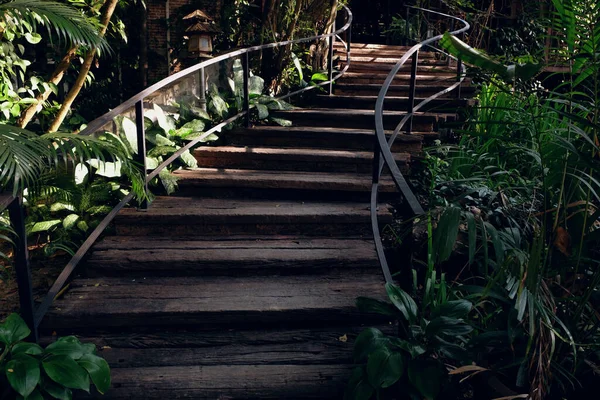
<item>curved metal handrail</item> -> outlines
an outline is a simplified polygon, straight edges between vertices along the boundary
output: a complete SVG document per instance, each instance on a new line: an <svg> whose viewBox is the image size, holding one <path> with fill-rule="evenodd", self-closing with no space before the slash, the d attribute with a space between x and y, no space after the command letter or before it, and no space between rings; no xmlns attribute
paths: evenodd
<svg viewBox="0 0 600 400"><path fill-rule="evenodd" d="M254 106L248 104L248 55L253 52L295 44L329 38L329 80L277 97L276 100L282 100L309 90L313 90L318 87L330 85L345 73L350 65L350 42L353 14L347 6L342 5L346 15L346 23L340 28L335 30L335 21L331 33L304 38L249 47L224 54L197 64L172 75L152 85L105 114L89 123L87 127L81 131L79 135L91 135L102 129L106 124L110 123L118 116L135 107L138 146L140 155L139 161L143 168L144 180L147 184L183 153L188 150L208 136L244 116L248 118L250 109ZM146 175L145 162L145 140L143 106L144 99L162 89L167 88L183 78L189 77L207 67L235 57L243 57L245 88L245 104L244 110L212 127L201 136L189 142L168 158L150 173ZM53 302L54 298L58 295L77 266L91 247L116 216L120 210L134 198L134 194L129 192L100 223L77 251L57 278L33 316L32 331L36 332L39 325ZM333 75L333 47L336 36L343 43L346 51L347 61L344 68ZM347 42L342 41L339 35L346 31Z"/></svg>
<svg viewBox="0 0 600 400"><path fill-rule="evenodd" d="M431 101L461 86L464 79L465 66L457 59L460 75L456 83L441 91L423 100L417 105L412 104L414 100L414 91L416 79L416 71L419 50L425 46L432 47L433 43L441 39L444 35L437 35L416 44L407 51L394 66L386 78L377 97L375 109L375 120L376 134L373 167L373 175L370 206L372 227L377 254L386 282L391 283L393 279L386 257L380 232L377 212L378 206L378 196L379 182L384 166L387 166L396 186L407 202L413 216L425 214L425 212L397 165L391 150L393 144L400 131L413 117L416 112ZM409 98L409 110L396 127L390 138L386 139L383 121L383 104L393 80L398 72L411 57L413 58L413 70L411 74L411 82ZM418 7L409 6L409 8L446 17L463 24L462 28L449 32L454 35L464 33L470 28L470 24L465 20L443 13Z"/></svg>

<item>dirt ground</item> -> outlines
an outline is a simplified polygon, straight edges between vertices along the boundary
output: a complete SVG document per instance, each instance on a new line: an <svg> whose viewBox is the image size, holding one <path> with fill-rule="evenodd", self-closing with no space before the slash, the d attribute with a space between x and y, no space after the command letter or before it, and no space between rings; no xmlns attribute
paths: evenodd
<svg viewBox="0 0 600 400"><path fill-rule="evenodd" d="M70 256L65 254L49 258L37 257L33 256L30 262L30 267L32 275L32 280L34 296L37 303L42 300L57 277L69 260ZM19 298L18 291L14 269L2 261L0 261L0 321L4 320L10 313L19 311Z"/></svg>

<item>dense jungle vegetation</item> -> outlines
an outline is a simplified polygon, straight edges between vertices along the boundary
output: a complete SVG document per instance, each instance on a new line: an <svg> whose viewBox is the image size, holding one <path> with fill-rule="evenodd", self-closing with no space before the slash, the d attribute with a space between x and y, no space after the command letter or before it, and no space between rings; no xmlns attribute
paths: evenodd
<svg viewBox="0 0 600 400"><path fill-rule="evenodd" d="M469 64L469 74L479 86L477 106L462 111L466 122L448 128L447 138L428 149L412 183L428 215L385 228L393 247L412 250L411 265L397 265L399 286L387 285L391 304L364 298L356 300L360 309L383 313L398 320L398 336L390 336L368 327L355 342L356 369L346 391L349 399L387 398L432 399L469 398L472 386L485 385L497 398L566 399L587 398L600 387L600 2L587 0L511 1L451 0L414 2L421 7L439 7L470 22L473 27L460 41L446 36L440 45ZM132 159L137 150L134 121L126 117L116 121L124 138L110 133L93 137L77 136L86 124L148 85L148 54L138 50L145 44L143 21L146 11L144 1L92 0L0 0L0 192L22 194L27 211L27 229L33 257L43 266L56 257L72 254L115 204L132 190L140 201L147 197L138 166ZM220 32L215 39L216 52L329 32L339 1L319 0L284 0L278 1L224 0L217 16ZM150 170L187 143L240 109L240 64L232 64L233 73L225 88L209 87L207 110L180 104L146 111ZM325 41L308 46L287 47L280 51L266 51L256 63L251 92L256 108L253 118L285 125L289 122L269 117L269 110L289 107L269 96L323 80ZM412 39L426 36L423 19L405 20L400 5L370 4L356 0L347 2L358 16L372 15L379 23L357 20L354 35L396 45L403 41L407 23ZM77 384L106 388L105 365L86 346L67 338L63 344L80 357L71 361L85 370ZM5 213L0 216L0 286L6 299L14 288L11 261L14 236ZM52 350L17 343L29 335L21 320L11 316L0 328L0 342L36 356L53 355ZM175 21L164 21L173 26L172 69L188 66L181 56L186 44ZM165 169L150 186L154 194L176 190L175 178ZM57 398L70 385L59 377L42 390ZM195 159L185 152L169 169L195 167ZM15 389L24 397L39 391L30 383ZM204 144L220 139L212 134ZM15 310L10 303L1 314ZM102 374L92 374L95 364Z"/></svg>

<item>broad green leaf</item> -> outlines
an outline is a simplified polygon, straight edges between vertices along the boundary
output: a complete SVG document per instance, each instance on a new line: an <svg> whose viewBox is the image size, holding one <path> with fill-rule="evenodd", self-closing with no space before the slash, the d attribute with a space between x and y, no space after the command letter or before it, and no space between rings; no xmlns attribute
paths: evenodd
<svg viewBox="0 0 600 400"><path fill-rule="evenodd" d="M130 118L124 117L121 124L125 138L127 142L131 148L134 154L138 154L138 150L137 129L136 125Z"/></svg>
<svg viewBox="0 0 600 400"><path fill-rule="evenodd" d="M489 56L471 47L448 32L447 31L439 42L440 46L454 56L466 63L496 73L506 79L511 80L515 78L519 78L527 80L533 77L541 71L543 64L529 63L506 66L493 59Z"/></svg>
<svg viewBox="0 0 600 400"><path fill-rule="evenodd" d="M292 122L289 120L284 119L275 117L271 117L271 120L281 126L286 127L292 126Z"/></svg>
<svg viewBox="0 0 600 400"><path fill-rule="evenodd" d="M223 118L227 115L228 111L228 106L227 104L219 94L211 94L211 101L210 103L213 110L219 117Z"/></svg>
<svg viewBox="0 0 600 400"><path fill-rule="evenodd" d="M43 368L47 375L55 382L71 389L80 389L89 392L90 384L87 371L80 366L72 359L63 355L51 356L42 361Z"/></svg>
<svg viewBox="0 0 600 400"><path fill-rule="evenodd" d="M161 157L159 156L169 155L177 151L179 147L173 146L164 146L160 145L162 146L157 146L152 149L148 152L148 156L153 157Z"/></svg>
<svg viewBox="0 0 600 400"><path fill-rule="evenodd" d="M91 354L86 354L78 360L78 364L84 368L89 374L98 391L103 395L110 387L111 381L109 364L102 358Z"/></svg>
<svg viewBox="0 0 600 400"><path fill-rule="evenodd" d="M50 211L54 212L61 211L65 210L74 211L75 209L74 205L66 203L58 202L57 203L53 203L50 207Z"/></svg>
<svg viewBox="0 0 600 400"><path fill-rule="evenodd" d="M249 94L258 94L258 95L262 94L262 93L264 89L264 79L258 76L250 76L249 79L248 83L249 89Z"/></svg>
<svg viewBox="0 0 600 400"><path fill-rule="evenodd" d="M23 397L27 398L33 391L39 382L40 380L40 373L39 362L35 359L27 355L20 355L9 361L6 365L6 376L12 388Z"/></svg>
<svg viewBox="0 0 600 400"><path fill-rule="evenodd" d="M39 43L42 39L42 37L40 34L36 33L29 33L29 32L24 35L24 36L27 41L31 44L35 44Z"/></svg>
<svg viewBox="0 0 600 400"><path fill-rule="evenodd" d="M85 183L87 176L88 178L89 170L86 165L82 163L78 163L75 168L74 175L75 173L75 184L78 185L84 183Z"/></svg>
<svg viewBox="0 0 600 400"><path fill-rule="evenodd" d="M86 221L82 220L79 220L76 225L78 229L79 229L84 232L86 232L89 230L89 226Z"/></svg>
<svg viewBox="0 0 600 400"><path fill-rule="evenodd" d="M404 372L404 363L401 353L393 352L386 348L380 348L380 349L368 355L367 371L369 382L374 388L386 388L392 385L398 381Z"/></svg>
<svg viewBox="0 0 600 400"><path fill-rule="evenodd" d="M388 303L378 300L370 298L364 297L358 297L356 301L356 305L361 312L370 313L376 313L393 317L397 316L397 311L395 307Z"/></svg>
<svg viewBox="0 0 600 400"><path fill-rule="evenodd" d="M206 142L215 141L219 139L219 138L216 134L212 134L206 135L206 133L202 132L196 132L198 133L193 133L189 135L182 139L190 141L195 139L199 137L203 137L204 138L199 141L202 143Z"/></svg>
<svg viewBox="0 0 600 400"><path fill-rule="evenodd" d="M42 389L51 396L56 399L63 400L72 400L72 393L71 389L67 388L52 381L48 379L45 379L42 385Z"/></svg>
<svg viewBox="0 0 600 400"><path fill-rule="evenodd" d="M36 223L35 223L29 231L29 233L33 233L46 231L57 225L61 223L61 219L56 219L54 220L44 221Z"/></svg>
<svg viewBox="0 0 600 400"><path fill-rule="evenodd" d="M13 346L11 352L12 356L21 355L19 354L39 355L43 353L42 347L35 343L21 342Z"/></svg>
<svg viewBox="0 0 600 400"><path fill-rule="evenodd" d="M426 335L430 337L437 335L458 336L466 335L471 332L473 328L460 319L452 318L442 316L433 319L429 323L426 328Z"/></svg>
<svg viewBox="0 0 600 400"><path fill-rule="evenodd" d="M413 360L409 363L408 370L408 375L410 383L427 399L435 399L438 395L441 389L443 379L445 375L445 372L442 365L435 361L431 360Z"/></svg>
<svg viewBox="0 0 600 400"><path fill-rule="evenodd" d="M441 216L436 229L435 229L433 241L434 250L437 255L437 262L446 262L452 253L458 235L460 223L460 208L452 206L445 209Z"/></svg>
<svg viewBox="0 0 600 400"><path fill-rule="evenodd" d="M410 354L412 358L415 358L422 354L426 353L426 349L422 346L418 344L413 344L408 341L397 338L390 338L390 344L403 350Z"/></svg>
<svg viewBox="0 0 600 400"><path fill-rule="evenodd" d="M269 115L269 111L267 107L267 106L264 105L259 103L256 103L255 105L257 109L258 113L258 118L262 120L262 119L266 119Z"/></svg>
<svg viewBox="0 0 600 400"><path fill-rule="evenodd" d="M298 73L299 79L301 81L303 81L303 73L301 64L299 59L296 54L292 52L291 55L294 65L295 66Z"/></svg>
<svg viewBox="0 0 600 400"><path fill-rule="evenodd" d="M164 170L160 171L159 176L161 182L167 193L167 194L171 194L176 191L177 185L177 177L169 172L167 169L162 169Z"/></svg>
<svg viewBox="0 0 600 400"><path fill-rule="evenodd" d="M153 104L153 108L159 127L168 135L171 130L175 130L176 128L175 120L164 112L157 104Z"/></svg>
<svg viewBox="0 0 600 400"><path fill-rule="evenodd" d="M409 323L413 323L416 319L418 310L417 306L413 299L404 291L400 288L390 283L386 283L386 290L389 297L392 302L396 307L400 311L404 317Z"/></svg>
<svg viewBox="0 0 600 400"><path fill-rule="evenodd" d="M146 169L151 170L152 170L158 167L159 163L158 159L157 159L153 157L146 157Z"/></svg>
<svg viewBox="0 0 600 400"><path fill-rule="evenodd" d="M316 73L314 73L311 78L311 81L316 82L321 82L328 81L329 79L328 75L326 73L318 72Z"/></svg>
<svg viewBox="0 0 600 400"><path fill-rule="evenodd" d="M344 396L344 400L369 400L372 396L375 391L373 387L369 384L365 368L363 367L358 367L353 370Z"/></svg>
<svg viewBox="0 0 600 400"><path fill-rule="evenodd" d="M180 158L186 165L187 166L191 168L194 168L198 166L196 158L191 154L189 150L187 150L181 154Z"/></svg>
<svg viewBox="0 0 600 400"><path fill-rule="evenodd" d="M474 215L470 212L468 212L464 215L466 215L468 235L468 246L469 260L469 264L473 264L475 258L476 252L477 240L477 226Z"/></svg>
<svg viewBox="0 0 600 400"><path fill-rule="evenodd" d="M375 328L368 328L361 332L355 341L353 352L355 362L358 363L367 361L369 354L382 347L384 347L388 344L389 340L381 331Z"/></svg>
<svg viewBox="0 0 600 400"><path fill-rule="evenodd" d="M63 227L68 230L73 228L80 217L76 214L71 214L69 215L63 219Z"/></svg>
<svg viewBox="0 0 600 400"><path fill-rule="evenodd" d="M188 122L185 124L179 129L175 132L182 130L189 130L190 132L185 135L178 135L182 137L182 138L192 133L201 132L205 129L205 122L199 119L195 119L195 120Z"/></svg>
<svg viewBox="0 0 600 400"><path fill-rule="evenodd" d="M46 352L53 355L64 355L76 360L80 358L84 353L84 348L77 338L70 336L72 337L63 338L51 344L46 347Z"/></svg>
<svg viewBox="0 0 600 400"><path fill-rule="evenodd" d="M121 175L122 162L120 161L112 162L108 162L102 161L98 159L91 159L86 162L95 169L96 167L96 174L109 178L120 177Z"/></svg>
<svg viewBox="0 0 600 400"><path fill-rule="evenodd" d="M452 301L449 301L440 305L433 310L431 316L432 319L436 317L441 316L453 318L462 318L466 317L473 307L472 303L466 300L456 300Z"/></svg>
<svg viewBox="0 0 600 400"><path fill-rule="evenodd" d="M0 341L6 345L11 345L28 337L31 332L24 320L16 313L11 313L6 319L0 326Z"/></svg>

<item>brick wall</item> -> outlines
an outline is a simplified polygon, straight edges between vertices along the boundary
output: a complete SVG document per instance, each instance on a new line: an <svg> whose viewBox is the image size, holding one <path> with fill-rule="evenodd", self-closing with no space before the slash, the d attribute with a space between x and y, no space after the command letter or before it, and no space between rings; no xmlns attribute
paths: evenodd
<svg viewBox="0 0 600 400"><path fill-rule="evenodd" d="M160 80L185 66L187 60L178 60L173 49L181 46L181 29L183 23L180 17L196 9L201 9L218 21L222 0L168 0L170 18L168 22L166 17L167 5L167 0L147 0L147 26L148 36L147 40L148 46L148 79L150 83ZM170 26L170 37L171 43L167 42L167 26ZM171 55L171 65L168 65L169 61L168 55Z"/></svg>

